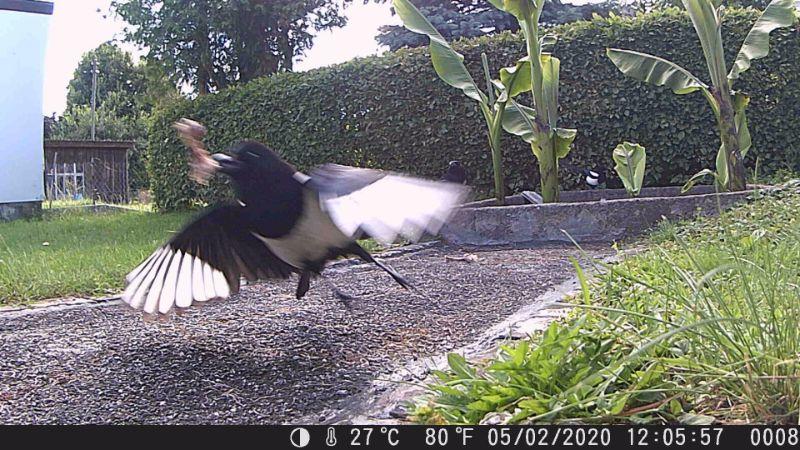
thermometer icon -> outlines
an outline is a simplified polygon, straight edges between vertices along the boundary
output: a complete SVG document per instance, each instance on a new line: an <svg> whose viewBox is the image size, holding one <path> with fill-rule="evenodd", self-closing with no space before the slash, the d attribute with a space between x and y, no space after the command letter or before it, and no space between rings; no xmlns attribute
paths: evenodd
<svg viewBox="0 0 800 450"><path fill-rule="evenodd" d="M335 429L332 427L328 427L325 441L326 445L331 447L335 446L337 441L335 435Z"/></svg>

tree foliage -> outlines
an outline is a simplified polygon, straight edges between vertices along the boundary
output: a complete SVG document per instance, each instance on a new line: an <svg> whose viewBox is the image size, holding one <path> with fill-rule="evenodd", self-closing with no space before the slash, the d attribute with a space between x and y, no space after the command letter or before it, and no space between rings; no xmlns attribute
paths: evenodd
<svg viewBox="0 0 800 450"><path fill-rule="evenodd" d="M92 72L95 60L97 69L97 90L96 109L94 119L96 140L128 140L138 142L136 148L130 156L131 186L135 189L147 186L148 182L143 159L139 153L147 140L147 123L154 109L181 98L177 88L166 76L161 67L154 63L134 62L129 54L110 41L84 54L68 87L67 109L60 118L45 118L45 138L50 139L75 140L91 140L93 119L91 109Z"/></svg>
<svg viewBox="0 0 800 450"><path fill-rule="evenodd" d="M67 103L67 110L71 110L77 106L91 104L93 61L97 63L97 107L101 106L110 95L114 93L115 112L122 116L132 116L136 114L136 95L144 90L146 79L143 67L134 64L130 54L124 51L112 42L106 42L83 55L68 86Z"/></svg>
<svg viewBox="0 0 800 450"><path fill-rule="evenodd" d="M413 3L420 11L443 36L448 41L464 38L469 38L506 31L519 31L519 23L514 17L493 7L488 0L414 0ZM561 24L591 18L594 13L604 15L613 10L613 5L610 1L577 5L564 3L560 0L549 0L545 6L540 20L542 24L548 25ZM428 44L424 36L411 32L399 25L380 26L380 34L375 38L379 43L387 46L393 51L403 47L418 47Z"/></svg>
<svg viewBox="0 0 800 450"><path fill-rule="evenodd" d="M234 84L281 71L292 71L294 58L301 55L311 47L315 32L342 26L347 22L342 10L351 0L112 0L112 9L131 25L125 29L126 39L148 49L147 58L162 65L176 84L190 84L199 95L217 91Z"/></svg>

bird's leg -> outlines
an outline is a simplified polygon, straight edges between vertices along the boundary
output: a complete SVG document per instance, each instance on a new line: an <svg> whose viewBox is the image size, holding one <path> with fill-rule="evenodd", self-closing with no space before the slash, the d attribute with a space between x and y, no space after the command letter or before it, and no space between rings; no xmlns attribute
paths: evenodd
<svg viewBox="0 0 800 450"><path fill-rule="evenodd" d="M350 302L357 299L357 297L347 294L338 289L334 284L323 275L320 275L320 279L329 287L334 294L337 299L340 300L347 310L350 310L352 306Z"/></svg>
<svg viewBox="0 0 800 450"><path fill-rule="evenodd" d="M389 266L377 260L368 252L356 243L353 243L349 249L349 252L357 256L366 262L373 263L386 272L399 284L406 289L417 291L415 287L402 276Z"/></svg>
<svg viewBox="0 0 800 450"><path fill-rule="evenodd" d="M296 291L296 298L300 299L309 291L310 285L311 272L307 271L303 271L300 276L300 279Z"/></svg>

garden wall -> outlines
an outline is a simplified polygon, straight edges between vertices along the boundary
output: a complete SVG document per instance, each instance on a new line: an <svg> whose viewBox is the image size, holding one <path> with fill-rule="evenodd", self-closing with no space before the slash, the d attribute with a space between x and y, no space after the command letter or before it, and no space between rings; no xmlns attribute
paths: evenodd
<svg viewBox="0 0 800 450"><path fill-rule="evenodd" d="M303 73L284 73L168 107L156 116L149 134L150 171L155 203L161 209L183 208L199 202L210 201L226 192L219 183L204 188L188 180L185 150L169 125L180 117L191 117L209 126L207 141L212 149L220 150L246 137L267 143L301 170L326 161L399 170L438 178L450 160L460 159L471 175L471 182L479 195L488 194L492 185L491 165L484 124L475 103L439 80L432 69L426 47L357 60ZM561 126L578 129L578 137L566 161L578 167L612 166L611 150L623 140L636 141L648 148L646 185L657 186L681 183L698 170L712 165L719 144L712 112L701 94L677 96L667 89L648 86L623 76L605 56L606 47L618 47L651 53L672 60L705 79L707 72L697 37L686 15L674 9L632 18L608 17L561 26L553 30L560 38L553 52L561 59ZM761 173L800 167L800 36L797 30L781 30L772 33L772 51L737 82L736 88L753 96L748 113L754 145L748 156L748 168L753 168L757 157ZM524 44L519 36L506 33L456 43L476 81L483 79L479 54L487 52L494 73L522 57ZM516 137L506 136L503 146L507 183L512 191L538 188L537 168L529 147ZM733 10L725 15L724 38L730 64L757 14L750 10ZM562 189L577 187L581 177L562 168ZM620 182L612 177L609 184L617 187Z"/></svg>

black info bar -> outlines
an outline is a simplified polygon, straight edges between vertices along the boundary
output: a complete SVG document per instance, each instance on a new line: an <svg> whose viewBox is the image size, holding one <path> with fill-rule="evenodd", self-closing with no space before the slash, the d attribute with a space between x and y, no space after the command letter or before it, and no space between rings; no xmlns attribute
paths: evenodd
<svg viewBox="0 0 800 450"><path fill-rule="evenodd" d="M88 443L105 446L104 443L149 444L164 443L174 439L185 447L236 449L241 448L290 449L416 449L567 448L599 448L612 449L647 448L651 449L674 448L698 449L715 448L800 448L800 427L762 426L637 426L618 425L598 426L477 426L374 425L366 426L282 425L278 426L181 426L166 427L146 426L130 426L26 427L7 427L0 430L0 439L6 442L25 442L34 447L36 443L56 443L68 446L72 441L85 447Z"/></svg>

